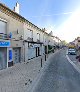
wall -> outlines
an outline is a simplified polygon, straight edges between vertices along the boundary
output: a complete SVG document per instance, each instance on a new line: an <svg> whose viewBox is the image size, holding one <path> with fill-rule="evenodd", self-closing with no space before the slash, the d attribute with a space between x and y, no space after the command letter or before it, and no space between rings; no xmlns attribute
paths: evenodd
<svg viewBox="0 0 80 92"><path fill-rule="evenodd" d="M29 29L33 31L33 37L32 37L34 42L37 42L37 33L41 34L40 35L40 42L43 42L43 32L42 32L35 27L30 26L29 24L25 23L24 26L24 40L27 40L29 36L28 34L29 34L28 28Z"/></svg>
<svg viewBox="0 0 80 92"><path fill-rule="evenodd" d="M13 17L6 14L0 11L0 18L1 18L7 21L7 33L8 35L11 31L12 32L13 38L17 39L18 41L20 38L22 34L23 36L23 23L19 21L15 18L13 18ZM18 30L18 34L17 32Z"/></svg>
<svg viewBox="0 0 80 92"><path fill-rule="evenodd" d="M13 17L14 15L6 14L5 11L0 11L0 18L7 21L7 33L9 35L10 32L12 33L12 38L14 38L14 40L13 39L11 40L11 47L20 47L21 46L22 48L21 48L22 53L21 53L21 61L24 61L24 54L23 54L24 53L24 48L22 47L23 46L23 43L22 42L20 42L20 37L23 36L23 33L24 33L24 26L23 25L25 24L23 23L24 22L16 18L16 17ZM14 40L19 40L16 42L16 41L14 41ZM0 8L1 9L1 8ZM12 41L13 40L13 41ZM22 45L22 46L21 46Z"/></svg>
<svg viewBox="0 0 80 92"><path fill-rule="evenodd" d="M48 35L49 34L44 33L44 45L48 45L48 37L49 39Z"/></svg>
<svg viewBox="0 0 80 92"><path fill-rule="evenodd" d="M26 41L24 44L24 60L27 61L28 59L28 43Z"/></svg>

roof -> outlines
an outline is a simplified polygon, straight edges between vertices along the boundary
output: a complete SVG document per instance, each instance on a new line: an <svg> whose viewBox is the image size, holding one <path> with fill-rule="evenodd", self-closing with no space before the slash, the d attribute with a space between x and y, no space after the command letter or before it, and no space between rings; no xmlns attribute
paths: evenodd
<svg viewBox="0 0 80 92"><path fill-rule="evenodd" d="M25 18L19 14L12 10L4 4L0 3L0 7L1 6L5 8L9 11L16 15L24 20L24 22L27 22L39 29L41 32L42 30L41 29L29 21Z"/></svg>
<svg viewBox="0 0 80 92"><path fill-rule="evenodd" d="M1 6L5 8L16 15L25 20L26 19L19 14L9 8L4 4L0 3L0 7Z"/></svg>

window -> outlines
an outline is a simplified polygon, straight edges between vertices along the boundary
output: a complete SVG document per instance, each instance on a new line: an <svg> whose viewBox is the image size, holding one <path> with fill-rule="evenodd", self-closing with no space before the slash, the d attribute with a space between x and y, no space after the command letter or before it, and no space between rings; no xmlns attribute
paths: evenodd
<svg viewBox="0 0 80 92"><path fill-rule="evenodd" d="M7 27L7 23L1 20L0 21L0 33L6 34L7 32L6 33Z"/></svg>
<svg viewBox="0 0 80 92"><path fill-rule="evenodd" d="M40 35L41 34L37 33L37 40L40 40Z"/></svg>
<svg viewBox="0 0 80 92"><path fill-rule="evenodd" d="M31 38L33 38L33 31L29 29L28 28L28 32L26 33L28 33L28 37Z"/></svg>

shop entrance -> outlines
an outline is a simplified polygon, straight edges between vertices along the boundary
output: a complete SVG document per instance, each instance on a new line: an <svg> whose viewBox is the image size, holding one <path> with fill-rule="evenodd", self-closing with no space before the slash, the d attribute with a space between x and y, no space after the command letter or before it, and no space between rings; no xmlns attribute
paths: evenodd
<svg viewBox="0 0 80 92"><path fill-rule="evenodd" d="M20 48L13 48L13 60L14 64L21 62L20 61Z"/></svg>
<svg viewBox="0 0 80 92"><path fill-rule="evenodd" d="M3 69L7 68L7 48L0 47L0 70Z"/></svg>

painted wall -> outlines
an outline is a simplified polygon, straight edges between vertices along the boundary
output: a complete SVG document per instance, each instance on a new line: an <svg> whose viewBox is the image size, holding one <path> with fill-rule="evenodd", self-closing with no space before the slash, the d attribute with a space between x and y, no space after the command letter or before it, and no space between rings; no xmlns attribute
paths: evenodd
<svg viewBox="0 0 80 92"><path fill-rule="evenodd" d="M24 31L23 27L23 23L18 20L15 18L13 18L13 17L6 14L0 11L0 18L6 20L7 22L7 33L8 35L11 31L14 39L15 37L15 39L20 40L20 38L23 34L23 29Z"/></svg>
<svg viewBox="0 0 80 92"><path fill-rule="evenodd" d="M37 42L38 37L37 34L38 32L40 35L40 42L43 42L43 32L41 32L36 28L31 26L26 23L24 25L24 40L27 40L29 36L30 37L31 37L30 34L31 36L30 31L27 30L32 30L33 32L33 37L32 35L33 41Z"/></svg>
<svg viewBox="0 0 80 92"><path fill-rule="evenodd" d="M48 45L48 42L49 38L47 34L45 32L44 34L44 39L43 43L44 41L44 45Z"/></svg>
<svg viewBox="0 0 80 92"><path fill-rule="evenodd" d="M24 61L27 61L28 59L28 43L26 41L24 44Z"/></svg>

